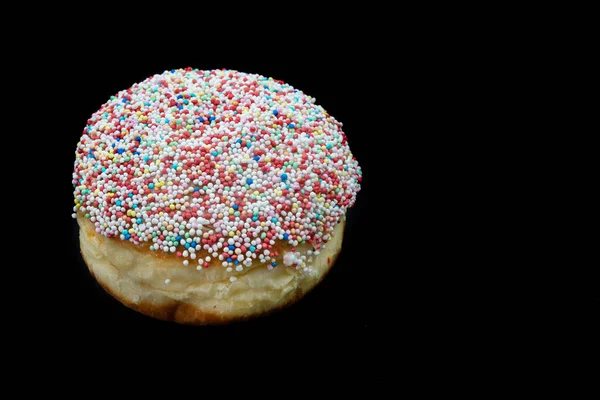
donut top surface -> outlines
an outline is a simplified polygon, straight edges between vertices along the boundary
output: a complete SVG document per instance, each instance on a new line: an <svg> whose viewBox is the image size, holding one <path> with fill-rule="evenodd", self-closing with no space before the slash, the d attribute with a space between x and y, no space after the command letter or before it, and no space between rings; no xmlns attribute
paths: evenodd
<svg viewBox="0 0 600 400"><path fill-rule="evenodd" d="M75 204L73 218L78 212L94 224L97 233L139 244L148 244L150 250L174 253L187 265L193 254L205 250L223 260L223 266L251 265L257 259L266 263L274 258L269 251L278 239L294 246L307 243L317 250L329 239L331 231L354 202L360 189L361 169L350 151L342 126L310 97L279 80L231 70L199 70L187 68L157 74L113 96L88 120L77 148L73 177ZM297 265L296 256L287 254L284 259L286 265ZM205 261L201 256L198 260L200 267Z"/></svg>

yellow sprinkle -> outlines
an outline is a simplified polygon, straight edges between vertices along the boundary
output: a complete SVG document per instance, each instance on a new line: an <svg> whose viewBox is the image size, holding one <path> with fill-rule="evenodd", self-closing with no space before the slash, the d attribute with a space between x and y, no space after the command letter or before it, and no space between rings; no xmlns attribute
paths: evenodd
<svg viewBox="0 0 600 400"><path fill-rule="evenodd" d="M131 212L131 216L133 217L137 217L135 216L137 215L135 211L132 210Z"/></svg>
<svg viewBox="0 0 600 400"><path fill-rule="evenodd" d="M175 209L175 204L171 204L169 207L173 210Z"/></svg>
<svg viewBox="0 0 600 400"><path fill-rule="evenodd" d="M229 208L229 214L233 214L234 213L234 209L233 208Z"/></svg>
<svg viewBox="0 0 600 400"><path fill-rule="evenodd" d="M233 237L235 235L234 231L230 231L229 234L229 236Z"/></svg>
<svg viewBox="0 0 600 400"><path fill-rule="evenodd" d="M130 228L128 232L131 234L135 232L136 231L132 228Z"/></svg>
<svg viewBox="0 0 600 400"><path fill-rule="evenodd" d="M263 226L263 228L266 224L267 223L263 221L262 223L261 221L261 226Z"/></svg>
<svg viewBox="0 0 600 400"><path fill-rule="evenodd" d="M162 198L163 201L165 201L169 198L165 195L163 195Z"/></svg>
<svg viewBox="0 0 600 400"><path fill-rule="evenodd" d="M139 111L137 111L136 114L138 116L142 115L143 114Z"/></svg>

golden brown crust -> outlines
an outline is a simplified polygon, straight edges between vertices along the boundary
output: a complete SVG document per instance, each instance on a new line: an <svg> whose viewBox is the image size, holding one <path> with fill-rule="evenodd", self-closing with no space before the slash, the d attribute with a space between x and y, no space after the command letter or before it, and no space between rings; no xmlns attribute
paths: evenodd
<svg viewBox="0 0 600 400"><path fill-rule="evenodd" d="M345 221L341 221L332 233L332 237L326 249L322 249L321 254L313 257L312 270L306 275L292 267L283 267L282 254L276 260L281 266L269 272L265 264L258 264L237 274L237 281L231 284L229 278L233 273L227 273L222 266L213 265L205 270L198 271L192 266L183 266L179 260L157 256L162 252L144 252L131 243L122 244L95 232L92 224L79 215L80 235L80 246L82 257L91 274L106 291L129 308L158 319L193 325L222 324L266 314L295 303L320 282L332 266L341 250Z"/></svg>
<svg viewBox="0 0 600 400"><path fill-rule="evenodd" d="M327 259L328 266L320 276L314 282L310 287L296 290L289 296L275 306L265 311L243 315L230 315L217 312L212 313L198 308L191 304L174 299L170 299L161 303L142 301L136 303L112 289L91 267L83 251L81 251L82 257L90 272L104 290L127 307L146 315L157 319L192 325L213 325L224 324L236 321L245 320L262 315L266 315L289 306L299 300L321 282L324 277L329 271L335 262L342 246Z"/></svg>

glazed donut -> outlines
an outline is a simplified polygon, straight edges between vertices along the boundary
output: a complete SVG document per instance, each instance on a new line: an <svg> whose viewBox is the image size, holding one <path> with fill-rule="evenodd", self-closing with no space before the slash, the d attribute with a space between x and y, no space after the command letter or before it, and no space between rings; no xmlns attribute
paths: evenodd
<svg viewBox="0 0 600 400"><path fill-rule="evenodd" d="M73 178L75 203L72 215L79 225L80 250L88 269L104 289L128 307L155 318L191 324L217 324L260 315L295 302L315 286L331 268L341 249L347 210L355 203L361 180L361 168L351 152L341 124L315 103L315 99L279 80L232 70L201 70L186 68L157 74L111 97L87 122L76 150Z"/></svg>

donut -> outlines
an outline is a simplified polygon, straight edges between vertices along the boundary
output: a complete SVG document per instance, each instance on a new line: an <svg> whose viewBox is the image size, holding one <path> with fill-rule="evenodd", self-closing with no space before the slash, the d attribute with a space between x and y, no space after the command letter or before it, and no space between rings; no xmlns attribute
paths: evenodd
<svg viewBox="0 0 600 400"><path fill-rule="evenodd" d="M316 104L314 98L277 79L231 70L203 70L184 68L156 74L111 97L87 122L77 146L73 173L74 205L72 217L77 220L81 255L90 272L104 289L124 305L154 318L195 325L220 324L262 315L296 302L320 282L331 268L341 250L347 210L355 204L363 173L351 151L341 123Z"/></svg>

